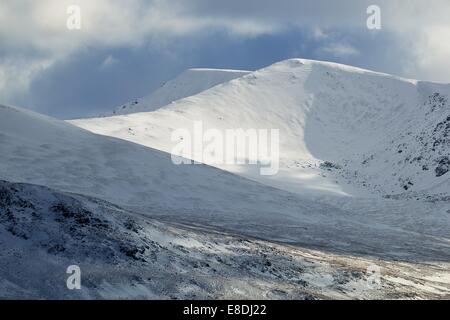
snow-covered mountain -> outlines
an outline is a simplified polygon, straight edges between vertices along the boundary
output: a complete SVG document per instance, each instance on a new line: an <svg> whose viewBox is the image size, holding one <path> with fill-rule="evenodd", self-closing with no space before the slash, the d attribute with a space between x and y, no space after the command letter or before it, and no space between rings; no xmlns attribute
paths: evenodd
<svg viewBox="0 0 450 320"><path fill-rule="evenodd" d="M166 82L159 88L150 94L142 98L136 99L115 108L112 112L103 114L102 116L122 115L137 112L152 111L180 99L191 96L230 80L240 77L249 73L250 71L222 69L194 68L183 72L175 78Z"/></svg>
<svg viewBox="0 0 450 320"><path fill-rule="evenodd" d="M65 122L15 107L0 106L0 248L0 298L273 298L440 298L449 296L450 221L445 157L448 153L448 86L403 79L345 66L304 60L289 60L230 81L175 102L159 110L111 117ZM280 128L282 170L274 177L262 177L250 166L222 166L233 173L206 165L175 165L167 152L171 150L170 133L177 128L190 129L193 122L200 120L209 128ZM83 271L84 291L68 291L65 286L65 267L78 263ZM367 266L381 267L382 286L376 289L366 284L370 276ZM391 195L390 199L362 196L377 188L377 183L383 183L380 195ZM406 191L397 179L406 175L417 179ZM410 153L422 155L421 159L405 162ZM401 197L388 188L398 188L408 195ZM351 170L357 171L354 178L348 175Z"/></svg>
<svg viewBox="0 0 450 320"><path fill-rule="evenodd" d="M230 128L280 128L280 144L281 166L279 174L269 177L259 175L259 170L251 170L249 166L231 166L219 165L218 167L273 186L301 194L322 192L329 194L401 197L428 196L443 199L449 197L450 183L450 85L439 84L405 79L361 69L332 63L295 59L278 63L184 99L175 102L152 113L138 113L115 117L75 120L73 124L97 133L120 138L168 152L172 150L174 143L170 141L171 133L178 128L192 130L194 121L202 121L205 130L209 128L224 130ZM201 154L193 157L201 162Z"/></svg>
<svg viewBox="0 0 450 320"><path fill-rule="evenodd" d="M61 191L78 193L96 197L152 215L162 214L157 210L163 210L165 215L171 211L186 215L193 211L199 214L204 213L210 215L228 211L234 214L246 212L250 215L257 214L270 216L277 213L281 216L292 212L293 205L287 208L283 203L289 194L208 166L178 166L173 164L169 154L133 143L114 138L97 135L62 121L19 108L0 106L0 176L3 180L48 186ZM269 193L277 200L270 204L265 195Z"/></svg>
<svg viewBox="0 0 450 320"><path fill-rule="evenodd" d="M332 251L352 252L357 247L373 254L415 260L420 251L421 258L448 255L442 250L445 243L434 239L448 234L448 215L442 213L449 209L445 202L430 203L346 198L318 198L311 195L295 194L268 186L204 165L175 165L168 154L137 144L114 138L94 134L62 121L21 109L1 106L0 111L0 178L7 181L42 185L64 192L69 192L101 199L148 217L229 231L249 236L291 243L304 243L311 247L320 247ZM422 233L419 247L410 253L407 248L398 248L395 244L404 241L414 242L419 240L410 238L411 233ZM365 214L367 207L375 208L374 215ZM364 232L365 237L360 237L360 232ZM388 242L379 242L380 237ZM388 233L393 228L397 231ZM425 235L431 237L427 241Z"/></svg>

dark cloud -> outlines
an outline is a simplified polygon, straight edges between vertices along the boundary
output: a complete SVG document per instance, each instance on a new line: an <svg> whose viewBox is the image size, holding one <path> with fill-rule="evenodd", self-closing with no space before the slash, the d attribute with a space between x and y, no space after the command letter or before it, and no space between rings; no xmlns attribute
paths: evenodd
<svg viewBox="0 0 450 320"><path fill-rule="evenodd" d="M450 5L446 0L411 1L406 5L400 0L380 0L375 2L382 8L383 29L374 33L366 28L366 8L373 1L363 0L330 1L326 0L227 0L176 0L166 1L132 0L126 6L119 0L52 0L38 1L24 0L19 11L15 2L0 2L0 103L19 105L62 118L70 118L94 114L110 109L131 99L145 95L165 81L189 67L238 68L254 70L284 59L295 57L334 61L413 78L448 81L450 45L450 25L447 15ZM80 4L83 14L83 28L78 32L69 32L65 26L67 4Z"/></svg>
<svg viewBox="0 0 450 320"><path fill-rule="evenodd" d="M251 38L235 38L224 32L208 33L179 38L166 44L163 48L154 48L145 45L138 48L118 48L110 50L98 50L92 48L81 51L47 69L34 78L26 95L22 95L20 103L40 112L61 118L73 118L98 114L137 97L144 96L159 86L162 82L172 78L187 68L195 67L228 68L254 70L288 58L299 57L340 62L387 72L402 72L399 68L392 68L391 59L400 57L401 52L390 51L391 57L385 54L384 46L393 40L381 34L367 39L364 34L350 34L346 32L345 37L339 36L339 32L335 32L331 39L313 39L310 30L295 30L274 35L263 35ZM319 50L330 41L345 41L356 46L361 53L357 56L344 57Z"/></svg>

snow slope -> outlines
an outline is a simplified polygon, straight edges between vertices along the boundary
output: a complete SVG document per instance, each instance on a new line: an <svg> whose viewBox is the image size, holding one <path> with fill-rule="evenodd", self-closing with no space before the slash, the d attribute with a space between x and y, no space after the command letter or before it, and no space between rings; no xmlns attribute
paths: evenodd
<svg viewBox="0 0 450 320"><path fill-rule="evenodd" d="M101 116L123 115L131 113L155 110L172 102L180 99L194 95L215 86L233 79L240 77L249 73L249 71L238 70L220 69L194 68L185 71L173 79L165 83L159 88L147 96L129 102L116 108L110 113L105 114Z"/></svg>
<svg viewBox="0 0 450 320"><path fill-rule="evenodd" d="M420 298L446 298L450 289L450 283L445 283L445 271L405 264L387 263L365 258L349 258L219 233L207 233L202 230L171 225L146 218L107 202L95 198L63 193L43 187L26 184L14 184L0 180L0 298L29 299L231 299L242 298L277 299ZM67 269L71 265L78 265L81 271L81 290L70 290L66 289ZM383 268L379 287L371 285L372 274L366 268L375 263Z"/></svg>
<svg viewBox="0 0 450 320"><path fill-rule="evenodd" d="M313 198L294 194L257 183L205 165L176 166L172 162L169 155L140 145L117 139L94 134L61 121L20 109L1 106L0 111L0 180L44 185L60 191L71 192L101 199L118 205L128 210L169 222L178 222L210 229L225 230L234 233L334 252L372 256L409 261L445 261L450 259L448 240L450 216L444 212L450 210L446 202L431 203L378 200L354 202L319 201ZM405 242L412 246L402 246Z"/></svg>
<svg viewBox="0 0 450 320"><path fill-rule="evenodd" d="M74 192L95 196L123 205L147 208L164 208L183 209L195 208L199 199L213 206L218 196L234 194L237 198L254 186L257 201L257 193L264 193L265 187L216 169L204 166L186 167L174 165L168 154L118 139L96 135L62 121L17 108L0 106L0 176L3 180L31 183L50 186L59 190Z"/></svg>
<svg viewBox="0 0 450 320"><path fill-rule="evenodd" d="M405 197L428 197L434 199L447 199L450 195L450 137L450 85L410 80L338 64L300 59L293 59L278 63L171 104L151 113L144 112L105 118L74 120L73 124L100 134L116 137L171 153L175 143L170 141L171 132L180 128L192 130L194 121L202 121L205 130L212 127L221 130L240 128L280 129L280 145L281 165L280 172L274 176L261 176L256 168L247 165L241 166L216 165L221 168L275 187L302 194ZM200 153L193 157L199 161L203 160Z"/></svg>

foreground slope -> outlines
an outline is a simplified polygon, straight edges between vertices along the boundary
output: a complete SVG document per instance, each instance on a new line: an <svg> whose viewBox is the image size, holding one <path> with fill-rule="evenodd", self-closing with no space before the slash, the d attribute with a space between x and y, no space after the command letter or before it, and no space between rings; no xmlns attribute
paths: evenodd
<svg viewBox="0 0 450 320"><path fill-rule="evenodd" d="M259 175L259 171L248 166L233 166L217 165L222 168L276 187L302 194L310 194L401 197L408 198L448 199L450 187L450 85L438 84L405 79L337 64L299 59L294 59L278 63L188 98L180 100L152 113L138 113L114 117L73 121L75 125L97 133L121 138L169 152L175 144L170 141L171 131L180 128L192 130L194 121L202 121L205 130L211 128L223 130L231 128L280 129L280 140L281 168L277 176L265 177ZM201 161L201 153L193 156Z"/></svg>
<svg viewBox="0 0 450 320"><path fill-rule="evenodd" d="M103 116L122 115L138 112L148 111L152 111L180 99L194 95L220 84L245 75L249 73L249 71L240 70L218 69L195 68L189 69L183 72L175 78L166 82L159 88L147 96L129 102L114 109L112 112L104 114Z"/></svg>
<svg viewBox="0 0 450 320"><path fill-rule="evenodd" d="M49 299L217 299L315 299L332 298L337 299L360 298L446 298L450 289L450 283L446 283L445 273L438 269L385 262L364 258L349 258L218 233L207 233L202 230L171 225L146 218L99 199L72 194L67 194L39 186L0 181L0 298ZM67 267L76 264L81 270L81 290L67 290ZM372 282L373 274L366 269L375 263L383 270L379 283Z"/></svg>

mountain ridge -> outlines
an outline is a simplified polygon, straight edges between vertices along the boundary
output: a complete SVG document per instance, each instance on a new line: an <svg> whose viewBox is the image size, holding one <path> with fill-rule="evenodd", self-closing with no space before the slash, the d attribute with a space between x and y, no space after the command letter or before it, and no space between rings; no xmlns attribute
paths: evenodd
<svg viewBox="0 0 450 320"><path fill-rule="evenodd" d="M101 117L119 115L125 115L131 113L157 110L158 108L180 99L193 95L222 83L249 73L251 71L227 69L199 68L191 68L184 71L174 78L164 83L158 88L149 94L141 98L135 99L129 102L115 108L112 112L108 112L101 115Z"/></svg>
<svg viewBox="0 0 450 320"><path fill-rule="evenodd" d="M173 146L169 140L173 128L192 128L193 121L202 121L205 127L221 129L234 128L237 124L244 128L280 128L282 168L279 175L270 179L264 179L246 167L218 166L221 168L267 184L293 192L306 193L312 188L327 190L336 194L363 194L367 196L375 193L381 196L422 191L426 197L429 193L445 195L450 180L445 173L438 177L432 173L436 170L443 172L447 169L448 141L447 118L450 114L449 108L450 85L407 79L363 69L334 63L297 59L288 59L167 105L152 113L136 113L121 117L79 120L71 121L76 125L100 134L113 136L169 152ZM321 170L320 165L325 162L333 162L342 169ZM424 132L423 122L430 128L440 127L433 132ZM439 149L428 147L440 140ZM294 179L293 176L304 176L306 179ZM409 147L404 151L399 144ZM402 141L396 145L395 137Z"/></svg>

